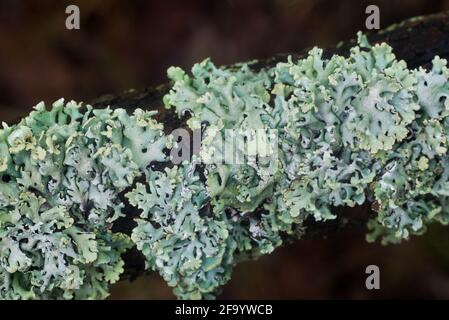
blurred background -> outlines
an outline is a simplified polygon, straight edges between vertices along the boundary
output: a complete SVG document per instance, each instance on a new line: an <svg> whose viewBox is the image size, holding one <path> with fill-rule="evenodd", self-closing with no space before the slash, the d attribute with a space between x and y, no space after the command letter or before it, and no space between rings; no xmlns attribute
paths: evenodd
<svg viewBox="0 0 449 320"><path fill-rule="evenodd" d="M100 1L0 0L0 121L11 121L29 113L33 105L42 100L49 103L61 97L87 102L106 93L116 93L132 88L151 87L166 81L166 70L171 64L187 68L206 57L211 57L217 65L268 57L278 53L294 52L310 46L333 47L340 41L352 38L358 30L365 30L365 7L371 3L380 6L381 28L409 17L449 10L449 0L367 1L290 0L150 1ZM365 229L331 235L326 239L313 239L286 246L256 261L243 263L236 267L233 277L218 298L243 299L292 299L363 298L377 299L390 298L449 298L449 229L434 225L424 236L414 238L400 245L386 246L366 243L364 239ZM111 299L136 299L175 298L159 276L152 275L135 281L118 283L112 287ZM381 272L381 290L368 291L365 287L365 267L371 264L379 265ZM81 30L67 30L65 26L65 7L70 4L78 5L81 12Z"/></svg>

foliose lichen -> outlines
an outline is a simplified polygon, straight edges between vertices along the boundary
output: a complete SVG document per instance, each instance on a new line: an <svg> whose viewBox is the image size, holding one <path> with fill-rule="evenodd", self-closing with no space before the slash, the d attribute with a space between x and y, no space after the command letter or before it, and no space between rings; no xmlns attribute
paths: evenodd
<svg viewBox="0 0 449 320"><path fill-rule="evenodd" d="M288 238L302 238L306 219L321 221L336 219L334 207L375 203L377 214L368 224L370 242L381 237L383 242L397 242L424 231L426 225L434 221L449 223L449 100L449 72L445 60L435 56L432 70L410 70L404 61L398 61L387 43L372 45L359 33L359 45L351 49L349 57L335 55L325 60L322 49L314 48L305 58L295 61L291 58L269 69L254 71L248 63L220 69L208 59L194 66L190 75L174 66L167 71L174 85L164 98L165 105L183 116L189 111L188 127L193 130L204 130L200 153L175 166L166 151L177 144L154 117L156 112L137 110L132 115L121 109L97 109L72 102L57 101L49 111L40 103L31 114L14 126L3 125L0 135L0 298L5 299L99 299L108 296L108 285L119 280L125 265L120 255L135 245L146 259L146 269L158 272L182 299L212 298L229 279L235 263L271 252ZM123 214L122 195L140 214L131 235L112 232L112 227Z"/></svg>
<svg viewBox="0 0 449 320"><path fill-rule="evenodd" d="M51 111L47 111L41 102L30 115L16 125L8 127L5 123L0 133L0 147L2 158L0 190L0 297L4 299L55 298L100 299L108 296L108 284L118 281L124 265L121 254L133 244L129 237L124 234L110 232L115 220L122 215L122 204L117 196L140 175L140 169L144 162L161 158L160 146L166 139L161 133L161 129L153 124L152 113L137 111L131 117L122 110L94 110L89 106L83 109L80 104L59 100L53 104ZM149 152L144 153L139 149L139 145L145 145Z"/></svg>

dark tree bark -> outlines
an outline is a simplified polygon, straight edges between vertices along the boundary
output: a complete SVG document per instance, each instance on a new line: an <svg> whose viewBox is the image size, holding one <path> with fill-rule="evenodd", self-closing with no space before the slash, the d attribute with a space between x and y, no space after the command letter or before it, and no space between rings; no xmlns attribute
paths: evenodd
<svg viewBox="0 0 449 320"><path fill-rule="evenodd" d="M449 60L449 12L410 19L375 33L368 34L371 44L385 42L392 46L397 58L405 60L411 69L421 67L429 68L435 55ZM106 95L91 102L94 107L99 108L110 106L112 108L123 108L131 112L137 108L141 108L145 110L159 110L157 119L164 124L167 135L175 128L186 127L185 119L179 119L173 111L164 109L161 97L170 89L170 84L164 84L157 87L140 90L132 90L116 95ZM338 217L334 220L323 222L317 222L312 219L306 221L306 237L324 236L348 227L357 227L364 226L369 218L374 213L369 204L353 208L335 208ZM125 268L124 279L133 279L144 273L144 258L135 248L125 254ZM130 234L136 223L132 220L140 214L136 209L129 206L123 196L126 217L122 218L115 223L113 230ZM266 60L262 60L251 66L256 70L274 66L277 62L286 60L288 54L280 54ZM325 55L330 56L334 54L347 55L351 47L355 45L356 40L350 40L342 45L325 50ZM307 55L308 49L301 52L290 54L295 58L300 58Z"/></svg>

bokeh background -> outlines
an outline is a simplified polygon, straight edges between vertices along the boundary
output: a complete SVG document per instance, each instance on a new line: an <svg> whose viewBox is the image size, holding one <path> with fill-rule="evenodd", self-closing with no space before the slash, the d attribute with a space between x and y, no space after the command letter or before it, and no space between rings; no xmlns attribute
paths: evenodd
<svg viewBox="0 0 449 320"><path fill-rule="evenodd" d="M449 0L366 1L296 0L142 1L115 1L93 0L78 1L22 0L0 0L0 120L8 122L27 114L36 103L42 100L49 103L61 97L87 102L103 94L120 92L132 88L151 87L166 81L166 69L173 64L185 68L209 56L219 65L260 58L266 58L277 53L295 52L311 46L332 47L340 41L353 37L357 31L365 28L365 7L370 4L378 4L381 14L381 28L409 17L449 10ZM325 239L312 239L288 245L256 261L243 263L236 267L233 277L218 298L245 299L260 299L393 298L449 298L449 229L433 225L425 235L394 246L366 243L364 239L365 230L355 230L329 236ZM139 278L134 283L123 282L113 285L111 299L135 299L174 298L170 290L158 275ZM365 287L365 267L371 264L379 265L381 272L381 290L368 291ZM65 7L70 4L79 5L81 13L81 30L67 30L65 26Z"/></svg>

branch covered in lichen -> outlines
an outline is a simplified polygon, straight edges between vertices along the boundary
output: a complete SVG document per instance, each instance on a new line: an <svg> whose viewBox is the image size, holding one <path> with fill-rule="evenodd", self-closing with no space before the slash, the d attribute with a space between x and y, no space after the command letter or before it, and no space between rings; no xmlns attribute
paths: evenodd
<svg viewBox="0 0 449 320"><path fill-rule="evenodd" d="M422 232L432 220L448 224L449 168L448 142L449 132L449 73L445 60L435 57L432 70L410 70L404 61L398 61L387 43L372 46L360 33L359 42L347 58L337 55L325 60L320 49L314 48L305 59L284 61L271 68L254 72L248 64L219 69L209 60L196 64L189 75L179 68L170 68L167 74L174 84L164 99L167 108L174 108L180 116L191 115L187 123L191 130L203 130L201 150L189 160L173 166L168 150L179 145L154 118L155 112L95 109L59 99L48 112L41 102L26 119L10 127L5 124L0 132L0 295L2 299L59 298L94 299L107 297L109 284L117 281L123 271L122 253L134 246L145 256L147 269L157 271L182 299L210 298L228 281L236 262L270 253L282 244L284 234L300 239L304 233L306 219L325 221L337 218L330 208L374 203L378 214L369 223L369 241L381 237L383 242L396 242ZM121 194L141 213L130 236L111 231L122 212ZM230 147L234 157L242 156L243 162L222 161ZM229 136L238 144L229 145Z"/></svg>

